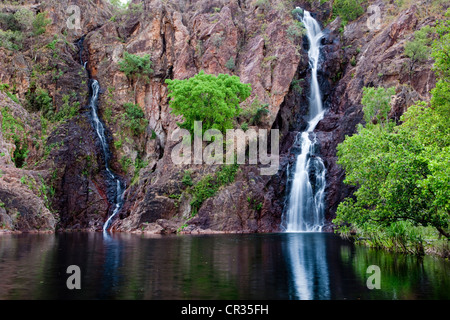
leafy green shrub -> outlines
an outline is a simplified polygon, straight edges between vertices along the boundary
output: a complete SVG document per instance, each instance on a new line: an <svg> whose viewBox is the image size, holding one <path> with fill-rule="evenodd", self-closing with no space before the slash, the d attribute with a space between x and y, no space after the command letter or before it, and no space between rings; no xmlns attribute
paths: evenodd
<svg viewBox="0 0 450 320"><path fill-rule="evenodd" d="M16 95L10 91L10 87L9 84L1 83L0 84L0 91L4 92L10 99L17 103L21 103L20 102Z"/></svg>
<svg viewBox="0 0 450 320"><path fill-rule="evenodd" d="M350 21L352 21L356 19L364 13L364 9L362 4L365 0L335 0L333 4L333 16L340 16L344 25L345 25Z"/></svg>
<svg viewBox="0 0 450 320"><path fill-rule="evenodd" d="M300 16L303 16L303 12L304 13L302 9L298 7L294 9L291 12L292 16L296 19Z"/></svg>
<svg viewBox="0 0 450 320"><path fill-rule="evenodd" d="M230 57L230 59L226 62L225 67L231 71L233 71L235 68L235 62L234 57Z"/></svg>
<svg viewBox="0 0 450 320"><path fill-rule="evenodd" d="M22 168L29 152L26 138L26 134L24 125L21 120L14 117L7 106L1 109L2 119L2 124L1 129L3 133L4 138L14 143L16 148L13 153L12 158L13 161L18 168Z"/></svg>
<svg viewBox="0 0 450 320"><path fill-rule="evenodd" d="M185 186L192 186L193 184L192 178L191 176L191 172L189 170L185 170L183 175L182 182Z"/></svg>
<svg viewBox="0 0 450 320"><path fill-rule="evenodd" d="M129 129L133 135L138 136L144 132L148 124L148 120L145 119L145 115L143 111L140 106L132 103L125 103L123 106L126 112L122 116L122 125L129 128Z"/></svg>
<svg viewBox="0 0 450 320"><path fill-rule="evenodd" d="M343 143L337 147L338 162L345 170L345 183L358 187L352 198L348 198L339 204L334 222L341 232L348 232L351 228L361 234L370 234L373 242L386 246L405 248L409 251L414 250L420 252L422 235L426 228L431 228L449 243L450 237L449 223L450 201L450 139L449 111L450 83L450 58L448 54L450 47L450 20L437 22L437 38L432 45L432 55L435 61L434 67L438 81L435 88L431 90L431 102L418 102L407 110L401 118L402 123L396 126L391 122L384 126L379 124L358 127L358 133L350 137L346 137ZM387 89L363 94L371 98L363 102L366 121L379 114L385 118ZM450 9L446 16L450 17Z"/></svg>
<svg viewBox="0 0 450 320"><path fill-rule="evenodd" d="M125 73L130 82L134 82L136 91L136 87L140 80L144 80L147 84L150 80L150 77L154 70L152 68L152 62L150 57L151 56L147 54L141 57L137 55L131 54L125 51L123 55L123 60L118 62L119 68L120 71Z"/></svg>
<svg viewBox="0 0 450 320"><path fill-rule="evenodd" d="M17 10L14 16L15 19L20 26L21 31L27 31L31 29L32 27L32 23L34 19L34 14L32 11L25 8L20 8L22 9Z"/></svg>
<svg viewBox="0 0 450 320"><path fill-rule="evenodd" d="M47 14L47 12L40 12L42 13L38 13L32 22L33 35L37 36L42 34L46 32L46 28L51 22L52 24L52 20L46 18Z"/></svg>
<svg viewBox="0 0 450 320"><path fill-rule="evenodd" d="M23 34L19 31L14 31L8 30L6 31L0 30L0 47L2 47L9 50L18 50L22 49Z"/></svg>
<svg viewBox="0 0 450 320"><path fill-rule="evenodd" d="M390 104L391 98L395 93L395 88L393 87L386 89L382 87L377 88L369 87L363 87L363 97L361 101L363 105L364 118L367 124L371 123L375 118L377 121L377 123L386 123L388 120L388 114L391 108Z"/></svg>
<svg viewBox="0 0 450 320"><path fill-rule="evenodd" d="M291 83L291 87L294 92L298 94L301 94L303 91L303 89L300 83L304 81L304 79L293 79Z"/></svg>
<svg viewBox="0 0 450 320"><path fill-rule="evenodd" d="M119 161L120 165L121 164L123 172L128 172L128 170L132 164L132 160L129 158L123 155Z"/></svg>
<svg viewBox="0 0 450 320"><path fill-rule="evenodd" d="M299 21L295 20L294 20L292 25L291 23L286 31L289 38L293 41L296 39L294 38L303 37L305 34L305 29L303 23Z"/></svg>
<svg viewBox="0 0 450 320"><path fill-rule="evenodd" d="M194 185L191 190L193 196L193 200L191 201L192 215L196 214L205 200L215 195L220 188L220 187L234 182L235 178L239 166L237 163L232 165L224 165L217 171L215 175L207 175Z"/></svg>
<svg viewBox="0 0 450 320"><path fill-rule="evenodd" d="M22 168L24 165L29 152L28 146L25 140L16 139L15 138L14 143L16 147L13 153L13 160L17 168Z"/></svg>
<svg viewBox="0 0 450 320"><path fill-rule="evenodd" d="M258 100L260 99L255 99L249 107L245 109L241 112L240 116L247 121L249 125L258 125L260 122L263 116L267 115L269 112L269 104L267 103L262 103Z"/></svg>
<svg viewBox="0 0 450 320"><path fill-rule="evenodd" d="M414 40L410 41L405 44L404 51L405 55L410 59L409 66L409 71L411 77L415 66L419 63L425 61L430 58L431 50L430 45L432 40L429 35L432 31L430 26L425 26L419 30L414 33Z"/></svg>
<svg viewBox="0 0 450 320"><path fill-rule="evenodd" d="M58 122L63 120L72 118L77 115L79 110L80 104L78 101L74 102L71 106L69 99L70 101L70 96L68 95L63 95L62 99L63 103L56 114L54 115L53 120L54 121Z"/></svg>
<svg viewBox="0 0 450 320"><path fill-rule="evenodd" d="M166 82L168 84L171 112L176 115L182 115L184 119L184 123L177 123L181 127L187 129L193 132L195 121L203 121L203 130L214 128L224 132L228 129L233 128L233 119L240 113L241 109L239 104L248 98L251 93L251 85L241 83L239 77L222 74L216 76L205 73L202 71L191 78L183 80L173 80L167 79Z"/></svg>
<svg viewBox="0 0 450 320"><path fill-rule="evenodd" d="M0 29L7 31L7 30L14 31L19 31L21 30L20 25L16 18L13 14L0 12Z"/></svg>
<svg viewBox="0 0 450 320"><path fill-rule="evenodd" d="M138 156L136 157L134 165L135 169L134 174L132 180L132 184L134 184L137 180L139 176L140 170L148 166L148 161L143 161L138 153Z"/></svg>
<svg viewBox="0 0 450 320"><path fill-rule="evenodd" d="M36 88L36 84L32 84L29 89L25 95L26 99L26 103L25 105L28 110L32 112L41 112L42 116L47 120L52 121L55 111L53 105L53 100L45 89L40 88Z"/></svg>

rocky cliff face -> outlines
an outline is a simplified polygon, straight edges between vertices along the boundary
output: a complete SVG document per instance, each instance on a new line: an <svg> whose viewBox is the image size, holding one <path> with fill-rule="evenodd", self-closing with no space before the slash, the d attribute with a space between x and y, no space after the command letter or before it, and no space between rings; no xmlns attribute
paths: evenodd
<svg viewBox="0 0 450 320"><path fill-rule="evenodd" d="M413 33L426 25L433 25L436 20L425 15L424 7L412 6L403 10L389 5L385 5L383 1L374 1L375 5L379 6L382 17L379 30L370 30L367 23L367 14L346 26L338 41L337 28L339 21L334 21L328 26L330 33L327 43L324 48L325 57L329 57L323 65L323 74L331 80L338 74L342 75L340 80L334 83L331 91L325 102L329 109L324 120L320 122L317 128L319 139L321 143L321 150L328 171L327 176L328 186L326 191L327 215L329 219L333 218L338 204L346 197L352 194L353 189L343 183L344 171L337 165L336 148L339 143L343 141L346 135L352 135L356 130L356 124L363 122L363 117L361 101L363 87L395 87L397 95L393 98L390 118L399 122L400 117L407 108L419 100L430 100L429 92L435 85L435 77L432 68L432 60L423 62L415 68L411 76L406 69L410 59L404 55L404 45L413 39ZM394 9L400 12L389 15Z"/></svg>
<svg viewBox="0 0 450 320"><path fill-rule="evenodd" d="M156 0L134 1L127 12L118 12L104 0L78 1L27 1L30 10L46 12L53 21L43 36L26 38L22 51L12 51L0 48L1 81L15 87L18 104L1 94L2 107L7 107L16 118L26 119L26 141L29 151L22 169L10 160L18 146L10 137L0 136L0 167L3 173L0 178L0 217L5 229L29 230L42 229L99 229L110 212L110 191L105 182L104 160L91 125L87 107L87 74L79 60L86 61L90 76L98 80L102 88L99 110L107 128L113 154L112 169L127 180L126 202L113 226L114 230L158 232L267 232L279 230L284 208L284 200L289 187L286 168L295 161L295 152L291 149L297 132L304 129L310 71L306 52L307 42L290 29L294 22L291 11L298 4L315 14L321 22L331 18L331 3L318 4L284 1L225 1L213 0L191 1L164 1ZM353 191L343 184L344 171L336 164L336 147L362 120L361 94L364 86L395 86L397 91L391 115L395 120L417 99L427 99L434 82L430 61L417 67L412 78L405 70L404 45L420 27L435 22L423 14L424 5L399 8L394 4L375 1L382 13L382 23L378 31L367 28L367 13L341 30L339 17L325 26L320 80L327 113L316 129L327 171L327 219L331 220L340 201ZM267 104L269 112L258 124L258 128L280 128L281 140L280 170L274 176L260 176L258 166L241 165L233 182L220 188L216 194L203 202L196 215L192 218L192 191L183 179L187 171L193 185L218 171L220 166L176 165L171 162L171 151L177 142L169 140L178 120L170 113L165 79L186 79L201 71L214 74L223 73L239 75L241 81L252 85L252 96L241 106L246 109ZM117 65L125 51L134 54L150 54L154 71L150 81L136 85L128 80ZM26 107L29 96L39 88L47 90L57 113L71 105L77 111L63 119L47 124ZM123 105L130 102L142 107L149 124L145 132L137 136L126 130ZM81 13L80 29L67 28L68 5L77 5ZM37 183L34 189L20 182L22 176L30 177ZM2 12L14 12L18 7L8 6ZM44 199L42 184L51 191ZM84 36L82 52L76 44Z"/></svg>
<svg viewBox="0 0 450 320"><path fill-rule="evenodd" d="M193 76L201 70L212 74L225 73L238 75L242 82L252 84L253 94L244 107L250 107L251 102L268 103L269 113L259 125L271 129L302 58L300 37L290 37L287 32L288 25L293 22L290 8L280 2L272 6L256 6L249 2L229 2L225 4L219 1L187 2L176 2L144 1L141 7L135 7L136 14L129 16L120 16L85 37L90 59L88 68L92 66L92 72L104 87L114 88L114 101L111 105L113 115L121 112L122 103L133 101L143 106L149 121L149 129L143 140L126 141L116 152L118 158L129 157L134 164L138 156L149 164L134 179L135 183L128 189L126 209L116 227L120 230L134 230L148 227L160 230L171 219L172 231L180 227L191 216L190 201L192 197L181 182L184 171L191 169L194 183L208 173L213 173L217 168L207 168L191 166L180 167L172 164L170 156L172 148L176 143L168 139L176 127L176 120L170 113L164 80L168 78L183 79ZM190 220L188 230L205 229L223 231L269 231L277 229L281 213L281 204L269 182L271 178L265 178L254 173L255 169L243 167L234 184L220 190L217 196L207 200L199 211L197 218ZM134 54L150 53L152 57L154 74L150 82L140 87L134 92L127 79L118 69L117 63L124 51ZM251 208L251 200L264 204L262 209L256 210ZM112 124L113 135L120 135L120 126ZM154 131L155 139L150 138ZM169 195L180 197L175 199Z"/></svg>

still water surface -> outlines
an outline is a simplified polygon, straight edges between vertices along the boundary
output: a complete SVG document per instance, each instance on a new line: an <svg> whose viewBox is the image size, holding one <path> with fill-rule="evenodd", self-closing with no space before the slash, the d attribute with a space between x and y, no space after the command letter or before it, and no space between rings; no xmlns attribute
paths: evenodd
<svg viewBox="0 0 450 320"><path fill-rule="evenodd" d="M299 233L216 235L186 235L153 237L131 234L115 234L106 238L100 233L63 233L49 234L0 235L0 299L269 299L450 299L450 262L432 257L419 258L356 246L330 233ZM68 265L78 265L81 270L81 290L69 290L65 283L69 276L66 272ZM368 290L366 280L371 274L365 273L370 265L378 265L381 271L381 289Z"/></svg>

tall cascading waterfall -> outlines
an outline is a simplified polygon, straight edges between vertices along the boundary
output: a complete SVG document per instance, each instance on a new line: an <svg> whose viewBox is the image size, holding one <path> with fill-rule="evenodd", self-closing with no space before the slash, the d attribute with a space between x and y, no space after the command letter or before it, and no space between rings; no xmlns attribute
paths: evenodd
<svg viewBox="0 0 450 320"><path fill-rule="evenodd" d="M125 191L125 186L118 177L111 170L109 166L110 158L110 151L105 132L105 128L98 115L98 102L100 90L100 86L97 80L90 78L89 83L90 94L89 101L89 107L91 114L91 121L101 145L105 163L105 168L109 184L113 184L114 194L112 201L114 208L112 213L103 225L103 233L107 233L112 221L116 216L122 207L124 202L123 196ZM80 52L80 62L83 67L86 67L87 61L83 62L82 53L84 37L77 42Z"/></svg>
<svg viewBox="0 0 450 320"><path fill-rule="evenodd" d="M287 210L284 217L284 227L287 232L321 232L324 224L324 195L326 184L325 174L326 170L322 160L317 153L318 146L316 137L313 132L319 121L323 119L324 113L320 89L317 76L317 72L319 64L321 41L323 34L318 23L307 10L303 10L303 17L298 16L302 23L304 24L309 42L309 49L308 53L311 72L311 77L309 103L309 119L307 128L304 132L297 134L296 143L301 149L300 154L297 155L294 174L289 197Z"/></svg>
<svg viewBox="0 0 450 320"><path fill-rule="evenodd" d="M98 115L98 102L99 92L100 86L97 80L90 80L90 84L91 94L89 103L89 107L91 111L91 117L93 124L95 130L101 144L105 162L105 169L109 179L115 183L114 211L111 215L103 225L103 232L107 232L108 229L112 221L120 210L123 204L123 196L125 188L121 181L111 170L109 166L110 152L105 133L105 128Z"/></svg>

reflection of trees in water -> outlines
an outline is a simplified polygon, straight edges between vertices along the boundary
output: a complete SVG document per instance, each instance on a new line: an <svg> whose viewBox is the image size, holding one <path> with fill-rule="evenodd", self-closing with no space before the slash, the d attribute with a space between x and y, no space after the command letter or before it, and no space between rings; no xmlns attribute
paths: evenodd
<svg viewBox="0 0 450 320"><path fill-rule="evenodd" d="M4 234L0 236L0 299L7 299L37 298L36 293L40 292L40 287L46 286L46 267L51 261L51 255L49 254L55 245L55 239L54 235L42 234L27 235L27 234Z"/></svg>
<svg viewBox="0 0 450 320"><path fill-rule="evenodd" d="M380 299L433 298L448 299L450 283L449 277L450 263L430 257L419 260L415 257L356 247L331 234L272 234L177 236L160 236L148 238L132 234L115 234L105 239L101 233L64 233L53 235L0 235L0 299L210 299ZM370 290L366 288L367 267L373 264L381 267L381 290ZM73 264L81 266L81 290L67 290L67 267Z"/></svg>
<svg viewBox="0 0 450 320"><path fill-rule="evenodd" d="M131 259L127 259L127 270L126 279L128 292L120 298L136 298L136 292L140 292L138 298L149 299L161 299L165 298L180 299L230 299L285 298L285 288L279 285L276 290L278 279L272 275L275 270L283 270L283 261L280 255L280 244L263 237L257 239L251 235L204 235L198 236L164 237L157 240L148 239L139 243L139 252L134 251Z"/></svg>
<svg viewBox="0 0 450 320"><path fill-rule="evenodd" d="M442 259L430 256L421 257L412 255L388 252L383 250L376 250L360 246L356 246L352 252L348 253L341 253L351 264L358 278L365 282L369 274L366 273L368 266L373 265L379 266L381 271L381 290L365 290L364 298L379 299L450 299L450 263Z"/></svg>

